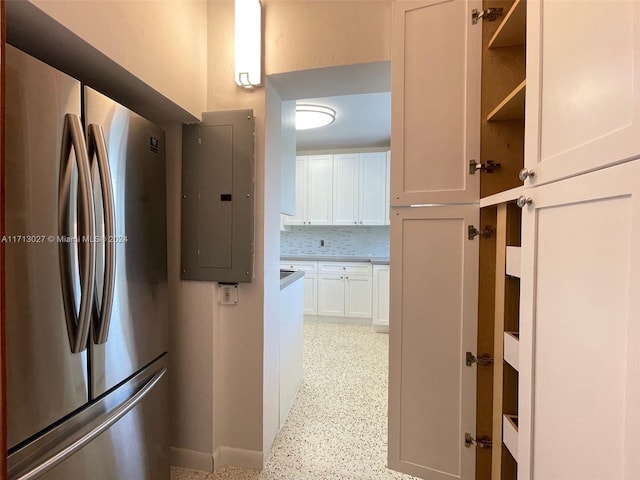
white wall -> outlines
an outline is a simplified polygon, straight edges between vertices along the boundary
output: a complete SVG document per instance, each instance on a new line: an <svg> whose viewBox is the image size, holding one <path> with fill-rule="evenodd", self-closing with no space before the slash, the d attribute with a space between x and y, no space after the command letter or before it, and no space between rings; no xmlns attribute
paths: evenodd
<svg viewBox="0 0 640 480"><path fill-rule="evenodd" d="M159 92L198 118L205 105L206 85L206 70L202 67L206 64L207 45L206 0L159 0L152 2L129 0L112 1L104 0L80 1L30 0L42 11L72 31L98 50Z"/></svg>

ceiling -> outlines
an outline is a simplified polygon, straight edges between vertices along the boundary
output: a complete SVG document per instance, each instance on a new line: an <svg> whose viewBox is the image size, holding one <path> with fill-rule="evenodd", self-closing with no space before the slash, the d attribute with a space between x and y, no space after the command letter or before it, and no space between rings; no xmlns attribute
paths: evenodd
<svg viewBox="0 0 640 480"><path fill-rule="evenodd" d="M301 151L377 147L388 147L390 143L390 62L384 61L333 67L329 67L270 75L269 80L283 101L295 100L300 103L314 103L328 106L337 111L334 124L316 129L297 132L297 150Z"/></svg>
<svg viewBox="0 0 640 480"><path fill-rule="evenodd" d="M364 94L335 96L298 100L298 103L313 104L327 106L336 111L336 119L332 124L320 128L297 131L297 151L351 148L378 147L388 147L390 143L390 117L391 101L390 92L380 92Z"/></svg>

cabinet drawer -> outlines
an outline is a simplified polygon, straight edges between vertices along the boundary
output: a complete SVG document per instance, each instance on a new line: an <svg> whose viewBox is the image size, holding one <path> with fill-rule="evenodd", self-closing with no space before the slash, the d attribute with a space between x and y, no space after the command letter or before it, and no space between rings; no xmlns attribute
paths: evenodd
<svg viewBox="0 0 640 480"><path fill-rule="evenodd" d="M372 275L372 265L369 263L357 263L335 262L318 262L318 270L320 273L335 274L370 275Z"/></svg>
<svg viewBox="0 0 640 480"><path fill-rule="evenodd" d="M286 269L298 271L303 271L307 273L317 273L318 262L310 261L305 262L301 261L281 261L280 266L281 268Z"/></svg>

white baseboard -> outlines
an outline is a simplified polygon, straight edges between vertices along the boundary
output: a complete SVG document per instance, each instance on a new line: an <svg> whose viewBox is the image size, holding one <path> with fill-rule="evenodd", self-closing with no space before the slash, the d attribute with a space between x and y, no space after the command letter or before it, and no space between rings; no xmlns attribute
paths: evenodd
<svg viewBox="0 0 640 480"><path fill-rule="evenodd" d="M221 446L214 452L213 459L214 472L225 466L230 466L241 467L261 471L263 468L263 462L264 456L262 452L231 447Z"/></svg>
<svg viewBox="0 0 640 480"><path fill-rule="evenodd" d="M372 318L345 317L330 316L320 315L304 315L304 320L315 322L324 323L334 323L351 325L366 326L372 326Z"/></svg>
<svg viewBox="0 0 640 480"><path fill-rule="evenodd" d="M170 450L170 463L174 466L207 472L213 472L214 462L213 456L209 453L171 447Z"/></svg>
<svg viewBox="0 0 640 480"><path fill-rule="evenodd" d="M377 324L379 325L374 324L373 327L374 331L378 332L379 333L389 333L389 325L387 324Z"/></svg>

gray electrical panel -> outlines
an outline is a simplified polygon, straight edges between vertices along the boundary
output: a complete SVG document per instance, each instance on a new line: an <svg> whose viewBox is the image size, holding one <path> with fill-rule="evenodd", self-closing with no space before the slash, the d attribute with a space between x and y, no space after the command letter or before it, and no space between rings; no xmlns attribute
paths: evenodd
<svg viewBox="0 0 640 480"><path fill-rule="evenodd" d="M203 113L203 123L183 126L181 278L187 280L214 281L234 283L239 282L251 282L253 276L254 228L254 138L255 124L252 109Z"/></svg>

